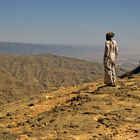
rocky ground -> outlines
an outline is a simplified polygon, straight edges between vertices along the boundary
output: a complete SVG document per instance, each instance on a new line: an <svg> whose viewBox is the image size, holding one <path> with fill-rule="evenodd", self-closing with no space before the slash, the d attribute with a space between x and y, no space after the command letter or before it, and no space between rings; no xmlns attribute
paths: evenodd
<svg viewBox="0 0 140 140"><path fill-rule="evenodd" d="M24 98L15 102L9 103L1 106L0 119L0 139L3 140L139 140L140 138L140 74L138 74L122 79L117 79L117 87L105 87L102 80L95 81L97 82L78 85L65 88L63 87L48 93L41 93L40 95L29 98Z"/></svg>

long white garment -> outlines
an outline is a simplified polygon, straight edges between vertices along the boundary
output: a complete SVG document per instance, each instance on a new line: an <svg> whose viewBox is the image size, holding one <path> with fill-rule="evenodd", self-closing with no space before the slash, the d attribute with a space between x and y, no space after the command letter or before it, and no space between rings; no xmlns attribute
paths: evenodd
<svg viewBox="0 0 140 140"><path fill-rule="evenodd" d="M116 59L118 55L118 47L116 41L112 40L109 40L105 42L105 46L104 59L104 83L107 84L115 84L116 80L115 68L116 60Z"/></svg>

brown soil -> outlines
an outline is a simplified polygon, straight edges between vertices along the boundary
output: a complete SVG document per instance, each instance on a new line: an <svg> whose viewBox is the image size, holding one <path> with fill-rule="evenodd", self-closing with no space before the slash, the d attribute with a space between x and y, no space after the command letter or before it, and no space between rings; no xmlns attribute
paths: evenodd
<svg viewBox="0 0 140 140"><path fill-rule="evenodd" d="M49 93L43 93L37 96L29 98L24 98L14 102L6 104L1 106L0 119L0 139L7 140L45 140L140 140L140 75L136 75L130 78L120 79L117 80L117 87L104 87L101 79L93 83L86 84L82 84L77 86L73 86L65 88L62 87Z"/></svg>

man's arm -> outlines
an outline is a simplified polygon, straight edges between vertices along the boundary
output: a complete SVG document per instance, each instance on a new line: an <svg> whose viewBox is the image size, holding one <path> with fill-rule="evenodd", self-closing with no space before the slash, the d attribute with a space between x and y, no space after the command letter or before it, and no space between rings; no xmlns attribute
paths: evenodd
<svg viewBox="0 0 140 140"><path fill-rule="evenodd" d="M118 46L116 42L115 52L116 56L117 59L118 53Z"/></svg>

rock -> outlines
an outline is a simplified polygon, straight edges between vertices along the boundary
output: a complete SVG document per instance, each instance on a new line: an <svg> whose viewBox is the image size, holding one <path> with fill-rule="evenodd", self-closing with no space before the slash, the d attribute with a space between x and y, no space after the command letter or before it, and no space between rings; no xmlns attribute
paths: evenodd
<svg viewBox="0 0 140 140"><path fill-rule="evenodd" d="M16 127L15 126L15 124L9 124L5 127L10 128Z"/></svg>
<svg viewBox="0 0 140 140"><path fill-rule="evenodd" d="M17 124L17 128L19 126L24 126L25 125L24 122L18 122Z"/></svg>
<svg viewBox="0 0 140 140"><path fill-rule="evenodd" d="M29 106L34 106L34 103L30 103L30 104L27 105Z"/></svg>
<svg viewBox="0 0 140 140"><path fill-rule="evenodd" d="M49 96L47 94L45 98L48 99L53 99Z"/></svg>
<svg viewBox="0 0 140 140"><path fill-rule="evenodd" d="M107 127L111 126L110 120L107 118L100 118L96 121L98 122L105 125Z"/></svg>
<svg viewBox="0 0 140 140"><path fill-rule="evenodd" d="M13 114L13 112L7 112L6 116L12 116Z"/></svg>

